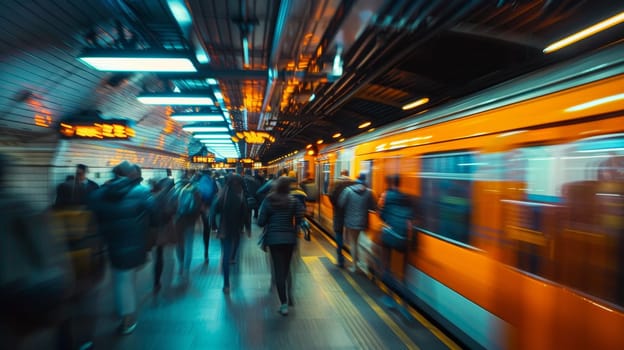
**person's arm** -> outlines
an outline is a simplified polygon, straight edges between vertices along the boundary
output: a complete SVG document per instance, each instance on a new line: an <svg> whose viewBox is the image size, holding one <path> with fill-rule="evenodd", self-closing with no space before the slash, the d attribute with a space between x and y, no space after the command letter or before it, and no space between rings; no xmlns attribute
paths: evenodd
<svg viewBox="0 0 624 350"><path fill-rule="evenodd" d="M268 205L265 199L260 206L257 222L257 226L264 227L268 222Z"/></svg>

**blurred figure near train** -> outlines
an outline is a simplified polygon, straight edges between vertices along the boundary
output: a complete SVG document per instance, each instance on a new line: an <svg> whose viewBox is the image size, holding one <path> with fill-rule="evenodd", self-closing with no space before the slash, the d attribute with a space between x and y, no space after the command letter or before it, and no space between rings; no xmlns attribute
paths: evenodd
<svg viewBox="0 0 624 350"><path fill-rule="evenodd" d="M186 285L190 280L190 269L193 251L193 245L195 233L195 225L201 213L202 205L201 196L196 183L190 174L186 174L180 181L179 185L176 189L177 194L176 197L177 202L175 218L176 230L179 236L177 248L177 255L180 266L179 272L182 283Z"/></svg>
<svg viewBox="0 0 624 350"><path fill-rule="evenodd" d="M227 294L230 292L230 264L235 252L235 246L240 240L241 234L244 230L247 236L251 237L251 225L249 219L249 215L241 214L248 212L247 203L244 194L242 177L237 174L230 174L224 188L219 194L212 206L210 222L213 224L212 228L221 240L222 254L221 264L224 281L223 292Z"/></svg>
<svg viewBox="0 0 624 350"><path fill-rule="evenodd" d="M156 247L154 250L155 259L154 268L154 293L158 293L163 288L165 295L170 295L172 286L175 262L174 253L179 238L175 228L175 224L174 219L177 207L174 179L166 177L155 182L153 190L154 206L151 223L155 231L156 243Z"/></svg>
<svg viewBox="0 0 624 350"><path fill-rule="evenodd" d="M361 231L368 229L368 210L376 210L376 200L371 190L367 188L365 184L366 180L365 174L360 174L355 184L348 187L343 190L338 199L338 206L344 210L344 219L345 233L349 242L353 263L350 269L351 272L355 272L359 263L359 253L358 240Z"/></svg>
<svg viewBox="0 0 624 350"><path fill-rule="evenodd" d="M63 349L69 344L60 342L54 347L56 333L51 331L59 326L64 317L63 306L73 291L72 273L64 246L55 240L41 214L33 210L30 205L23 200L22 196L11 192L6 183L8 170L11 162L7 156L0 154L0 337L0 345L3 349L42 348L54 348ZM48 337L30 337L48 329Z"/></svg>
<svg viewBox="0 0 624 350"><path fill-rule="evenodd" d="M383 245L382 260L384 272L388 272L390 267L390 262L391 248L401 252L405 252L407 245L407 237L409 230L409 226L414 217L414 204L411 198L406 194L399 191L400 182L400 178L398 174L386 176L386 180L387 190L380 196L379 205L379 213L386 226L382 232L382 241Z"/></svg>
<svg viewBox="0 0 624 350"><path fill-rule="evenodd" d="M210 206L218 194L219 189L216 180L215 180L211 171L206 171L200 175L197 185L202 200L201 217L203 228L204 259L205 264L209 264L209 252L210 234L211 230L210 226Z"/></svg>
<svg viewBox="0 0 624 350"><path fill-rule="evenodd" d="M75 206L86 205L89 197L91 193L99 188L99 185L93 181L87 178L88 168L85 164L77 164L74 177L67 177L65 182L61 183L57 188L56 206L60 206L64 207L72 205Z"/></svg>
<svg viewBox="0 0 624 350"><path fill-rule="evenodd" d="M340 171L340 175L336 180L333 187L330 191L329 199L333 207L333 224L334 236L336 237L337 249L337 261L339 267L344 267L344 257L342 252L344 245L344 238L343 234L344 226L344 209L339 205L338 200L344 189L354 184L354 180L350 178L348 170L344 169Z"/></svg>
<svg viewBox="0 0 624 350"><path fill-rule="evenodd" d="M267 179L263 184L258 190L256 193L259 205L261 205L264 200L268 194L271 190L272 186L273 186L275 177L274 174L269 174Z"/></svg>
<svg viewBox="0 0 624 350"><path fill-rule="evenodd" d="M113 286L117 312L121 318L119 329L120 334L129 334L134 331L137 323L137 315L136 275L138 267L144 264L146 260L146 248L149 225L153 207L153 199L148 188L139 184L142 180L139 167L128 162L124 161L113 168L115 178L96 190L91 197L90 206L97 219L99 232L103 236L108 247L108 253L112 268Z"/></svg>
<svg viewBox="0 0 624 350"><path fill-rule="evenodd" d="M263 232L262 245L268 247L272 258L275 277L275 281L281 305L279 311L284 316L288 314L288 305L286 284L290 269L292 255L297 241L297 231L305 212L305 208L300 201L290 194L290 186L291 180L287 177L280 177L277 181L271 192L262 204L260 210L258 221L258 225L265 228Z"/></svg>

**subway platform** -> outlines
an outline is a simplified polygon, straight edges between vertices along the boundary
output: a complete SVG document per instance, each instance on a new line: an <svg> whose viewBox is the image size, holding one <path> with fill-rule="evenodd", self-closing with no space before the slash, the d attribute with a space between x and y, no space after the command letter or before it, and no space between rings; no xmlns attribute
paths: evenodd
<svg viewBox="0 0 624 350"><path fill-rule="evenodd" d="M294 305L286 317L277 312L280 304L275 289L270 287L268 256L257 245L260 228L254 224L251 238L243 237L237 263L231 266L231 293L225 295L222 290L223 281L220 269L220 242L215 238L211 238L208 264L204 264L201 226L197 226L190 285L186 288L179 288L174 296L169 298L153 294L152 287L153 266L150 262L141 269L138 276L138 289L140 304L137 328L131 335L121 336L116 333L118 321L113 312L112 290L109 276L100 286L98 309L93 310L98 321L94 349L356 349L457 349L461 348L441 331L413 311L411 317L388 302L389 297L361 272L352 274L335 266L334 249L319 232L313 232L312 242L301 240L296 264L294 288Z"/></svg>

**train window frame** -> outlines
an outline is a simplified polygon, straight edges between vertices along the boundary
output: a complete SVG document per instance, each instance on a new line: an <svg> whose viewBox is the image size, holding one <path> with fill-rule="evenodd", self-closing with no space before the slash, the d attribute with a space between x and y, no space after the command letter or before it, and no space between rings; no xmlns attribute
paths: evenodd
<svg viewBox="0 0 624 350"><path fill-rule="evenodd" d="M322 193L325 195L329 195L332 187L333 183L331 175L331 163L328 161L325 161L321 162L321 174L320 178Z"/></svg>
<svg viewBox="0 0 624 350"><path fill-rule="evenodd" d="M414 227L423 233L443 240L452 244L479 250L471 244L471 238L474 232L472 219L473 192L473 186L479 152L471 149L460 149L458 150L426 153L420 156L420 181L421 191L419 201L420 216L424 219ZM448 234L440 231L449 230L446 224L453 221L444 219L445 215L452 217L457 215L461 217L460 229L453 227L453 234ZM458 192L453 194L460 194L462 186L458 186L458 181L468 181L465 194L461 197L451 195L449 188ZM450 200L444 208L441 198L446 198ZM440 195L438 191L446 191L450 194L446 196ZM454 206L459 208L460 213L453 213ZM436 167L443 168L445 171L435 171ZM439 183L449 187L438 186L437 191L435 187ZM466 171L452 171L449 167L456 170L460 169ZM445 183L437 180L447 180ZM456 234L463 229L463 233ZM440 225L441 229L435 226Z"/></svg>

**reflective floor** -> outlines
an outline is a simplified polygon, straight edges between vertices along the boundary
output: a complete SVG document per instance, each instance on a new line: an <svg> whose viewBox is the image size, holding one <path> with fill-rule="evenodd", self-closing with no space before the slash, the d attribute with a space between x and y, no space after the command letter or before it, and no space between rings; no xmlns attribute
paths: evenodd
<svg viewBox="0 0 624 350"><path fill-rule="evenodd" d="M190 286L178 289L172 298L152 294L152 263L148 264L140 270L138 286L140 303L139 322L133 334L119 337L115 331L118 321L113 312L113 304L109 279L102 283L97 312L98 319L95 349L419 349L447 349L451 344L442 342L425 326L414 319L410 320L384 302L384 294L362 273L351 274L335 266L331 254L334 250L319 233L315 233L312 242L301 241L297 260L294 287L294 304L288 316L282 316L277 312L280 304L275 290L270 288L270 278L267 256L256 244L261 229L254 225L252 239L242 238L238 263L232 266L231 292L226 296L222 291L223 282L220 270L220 242L212 237L210 245L209 264L204 264L202 239L197 226Z"/></svg>

